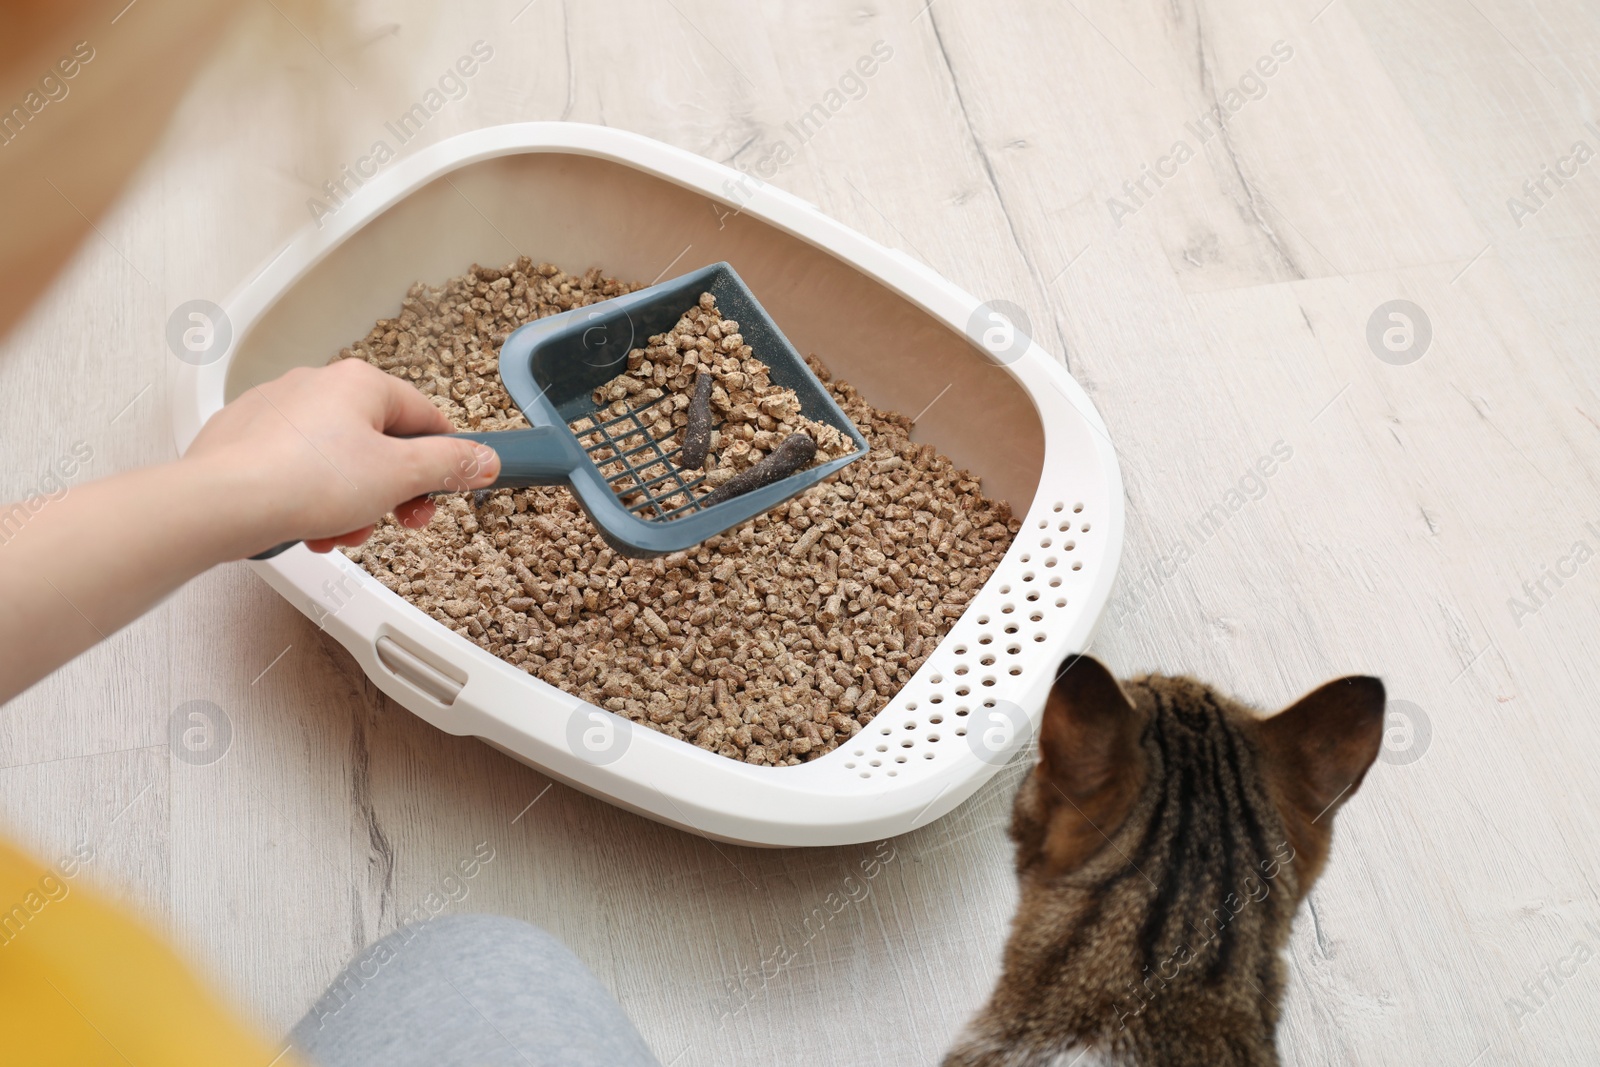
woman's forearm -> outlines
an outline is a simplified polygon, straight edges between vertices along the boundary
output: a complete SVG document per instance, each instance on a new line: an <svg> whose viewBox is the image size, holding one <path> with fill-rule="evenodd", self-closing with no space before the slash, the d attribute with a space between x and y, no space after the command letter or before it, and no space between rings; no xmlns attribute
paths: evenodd
<svg viewBox="0 0 1600 1067"><path fill-rule="evenodd" d="M219 562L241 558L269 544L245 473L223 470L203 460L185 460L125 473L72 487L59 496L0 506L0 649L0 703L139 616L191 578Z"/></svg>

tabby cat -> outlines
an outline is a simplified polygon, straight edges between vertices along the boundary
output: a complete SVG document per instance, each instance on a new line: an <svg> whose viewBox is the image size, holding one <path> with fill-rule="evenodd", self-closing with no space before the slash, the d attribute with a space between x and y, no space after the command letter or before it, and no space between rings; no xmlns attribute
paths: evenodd
<svg viewBox="0 0 1600 1067"><path fill-rule="evenodd" d="M1382 744L1385 692L1378 678L1349 677L1329 682L1269 719L1189 678L1149 675L1121 685L1099 661L1080 655L1065 662L1048 699L1039 737L1039 762L1017 795L1011 826L1021 897L995 992L944 1061L946 1067L1266 1067L1279 1063L1274 1040L1285 976L1281 954L1295 910L1326 863L1334 813L1358 786Z"/></svg>

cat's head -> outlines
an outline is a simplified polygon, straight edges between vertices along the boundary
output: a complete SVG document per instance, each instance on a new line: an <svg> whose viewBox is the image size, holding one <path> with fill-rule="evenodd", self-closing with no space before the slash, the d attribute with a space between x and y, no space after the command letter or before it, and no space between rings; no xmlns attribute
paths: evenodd
<svg viewBox="0 0 1600 1067"><path fill-rule="evenodd" d="M1269 1050L1283 981L1280 957L1291 918L1327 860L1334 814L1356 789L1381 747L1385 698L1380 680L1353 676L1327 683L1278 713L1267 717L1189 678L1151 675L1120 682L1098 661L1081 655L1065 662L1048 699L1039 733L1039 761L1017 794L1011 827L1023 895L1007 948L1003 981L956 1063L1033 1063L1000 1057L1000 1051L1060 1049L1064 1035L1114 1048L1138 1063L1173 1031L1229 1049L1242 1033ZM1258 1062L1221 1055L1195 1062Z"/></svg>
<svg viewBox="0 0 1600 1067"><path fill-rule="evenodd" d="M1075 656L1064 662L1047 700L1039 740L1039 762L1017 796L1011 830L1020 874L1055 879L1079 870L1104 853L1118 853L1113 844L1138 810L1164 827L1211 835L1202 848L1182 850L1193 860L1233 845L1270 860L1283 839L1294 856L1296 897L1303 896L1326 862L1335 811L1354 793L1381 747L1385 699L1383 684L1376 678L1352 675L1325 684L1268 718L1203 684L1185 677L1146 675L1121 684L1092 656ZM1182 844L1150 840L1148 846Z"/></svg>

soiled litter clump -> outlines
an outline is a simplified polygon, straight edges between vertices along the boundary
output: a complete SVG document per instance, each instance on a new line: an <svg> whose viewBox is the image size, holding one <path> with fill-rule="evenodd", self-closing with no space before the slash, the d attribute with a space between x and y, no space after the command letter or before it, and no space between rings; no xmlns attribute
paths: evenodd
<svg viewBox="0 0 1600 1067"><path fill-rule="evenodd" d="M908 417L875 409L813 358L810 364L869 442L871 453L778 510L693 549L657 560L634 560L612 551L565 489L500 490L474 504L474 494L442 495L434 522L411 532L386 519L366 545L345 551L380 581L444 624L532 675L639 723L726 756L755 764L794 764L818 757L857 733L910 678L991 573L1019 528L1007 504L983 497L977 480L928 446L910 442ZM420 384L461 429L501 429L526 425L500 385L495 352L507 333L524 322L638 288L592 272L577 278L522 258L504 270L478 268L437 288L413 286L399 318L380 321L367 338L343 352Z"/></svg>

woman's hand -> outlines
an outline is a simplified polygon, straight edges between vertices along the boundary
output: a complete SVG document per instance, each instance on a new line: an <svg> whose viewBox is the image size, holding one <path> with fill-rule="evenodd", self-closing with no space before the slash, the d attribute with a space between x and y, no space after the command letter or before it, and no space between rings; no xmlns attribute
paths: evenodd
<svg viewBox="0 0 1600 1067"><path fill-rule="evenodd" d="M379 518L392 511L403 525L418 529L431 519L435 506L422 495L437 490L461 491L490 485L498 474L499 459L492 449L461 439L428 435L449 434L454 428L435 405L408 383L357 359L344 359L322 368L299 368L245 393L216 413L199 432L180 464L246 480L260 550L284 541L302 540L317 553L365 541Z"/></svg>
<svg viewBox="0 0 1600 1067"><path fill-rule="evenodd" d="M363 541L379 518L392 510L409 527L424 525L434 509L422 496L430 491L479 489L495 480L500 462L492 450L459 438L404 436L447 433L453 428L427 398L403 381L353 358L319 369L298 369L248 392L212 416L181 460L67 487L60 494L5 509L0 527L0 703L82 650L139 616L188 579L217 563L242 558L287 540L303 540L316 552Z"/></svg>

